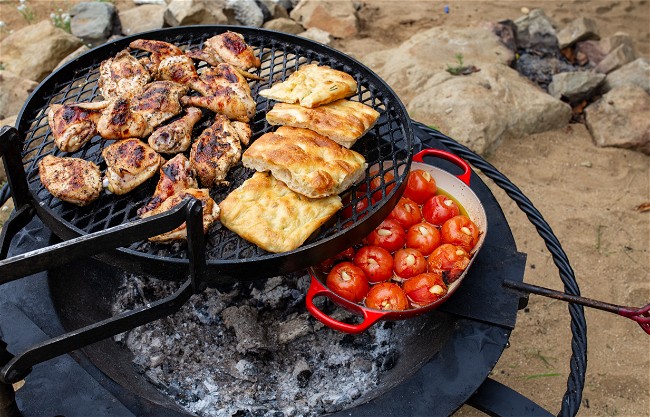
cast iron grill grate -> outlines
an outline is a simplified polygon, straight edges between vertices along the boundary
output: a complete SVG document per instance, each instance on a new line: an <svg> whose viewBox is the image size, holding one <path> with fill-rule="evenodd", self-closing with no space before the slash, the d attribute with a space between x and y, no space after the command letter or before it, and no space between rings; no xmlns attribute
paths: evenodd
<svg viewBox="0 0 650 417"><path fill-rule="evenodd" d="M297 37L253 28L208 26L196 26L161 30L142 34L138 38L162 40L173 43L185 50L200 48L205 40L228 29L241 32L263 62L257 74L264 77L264 81L250 81L251 89L257 104L257 114L250 123L254 140L265 133L275 129L266 122L265 114L275 103L257 95L260 90L286 78L299 67L308 63L316 63L347 72L355 78L359 86L358 93L349 99L374 107L381 115L377 123L353 148L365 156L369 166L365 180L350 189L351 200L345 206L352 206L352 219L343 218L340 213L319 230L303 247L309 247L340 238L351 230L366 233L380 222L387 213L386 208L396 202L399 188L408 173L412 154L413 136L410 120L402 104L392 90L377 76L358 62L325 46ZM157 175L128 194L119 196L103 193L98 200L85 207L79 207L56 199L42 186L38 174L38 161L49 154L82 158L97 163L103 172L106 167L100 151L111 142L96 136L77 152L67 154L55 148L47 120L47 112L50 104L103 101L97 82L100 63L128 46L135 36L122 39L99 47L59 69L41 84L27 102L19 118L19 128L24 140L22 156L29 186L41 207L57 222L73 232L92 233L137 220L137 209L145 204L153 193L158 179ZM207 261L224 262L275 256L242 239L217 223L208 233L206 240ZM187 260L187 252L184 245L164 245L140 242L130 246L127 251L166 259ZM239 163L227 176L230 185L211 189L211 196L218 202L253 174ZM383 197L361 212L356 211L356 203L363 198L370 202L370 195L378 190L370 190L370 181L377 176L382 177L380 189ZM211 124L212 113L204 110L204 118L195 126L194 137ZM385 172L393 173L394 179L387 183L382 179ZM142 51L130 51L138 58L148 55ZM202 63L197 67L199 72L208 64ZM395 188L389 189L394 180Z"/></svg>

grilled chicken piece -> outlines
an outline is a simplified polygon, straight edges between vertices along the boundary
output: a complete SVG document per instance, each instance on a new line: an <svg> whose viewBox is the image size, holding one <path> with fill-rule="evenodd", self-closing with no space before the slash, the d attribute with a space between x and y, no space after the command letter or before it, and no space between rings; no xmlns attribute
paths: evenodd
<svg viewBox="0 0 650 417"><path fill-rule="evenodd" d="M182 108L179 101L180 97L188 92L188 87L171 81L156 81L147 85L141 94L131 99L118 97L103 111L97 125L99 134L106 139L123 139L136 137L141 138L148 136L159 125L181 112Z"/></svg>
<svg viewBox="0 0 650 417"><path fill-rule="evenodd" d="M158 74L158 79L172 81L186 85L204 95L208 94L209 88L200 78L197 72L192 59L185 55L180 55L178 56L170 56L163 59L159 65Z"/></svg>
<svg viewBox="0 0 650 417"><path fill-rule="evenodd" d="M102 190L102 183L100 169L95 163L81 159L68 157L59 157L47 155L38 163L40 179L46 189L55 197L59 199L76 205L83 206L87 205L98 198Z"/></svg>
<svg viewBox="0 0 650 417"><path fill-rule="evenodd" d="M193 106L205 108L219 114L223 114L229 118L243 122L248 122L254 117L256 109L256 104L250 95L238 88L233 89L232 87L217 87L210 96L185 96L181 98L181 103L186 106Z"/></svg>
<svg viewBox="0 0 650 417"><path fill-rule="evenodd" d="M142 214L141 217L145 218L168 211L183 201L184 197L191 196L201 201L203 208L203 229L206 234L211 225L219 218L220 209L217 203L210 197L208 189L203 189L189 188L181 191L165 199L157 208ZM149 238L151 242L165 243L172 242L176 240L183 240L187 239L186 223L183 223L177 228L169 232L165 233Z"/></svg>
<svg viewBox="0 0 650 417"><path fill-rule="evenodd" d="M48 123L53 134L54 142L59 149L65 152L74 152L78 150L94 136L98 133L97 129L97 125L103 109L110 103L106 101L101 102L64 104L55 104L51 105L48 115Z"/></svg>
<svg viewBox="0 0 650 417"><path fill-rule="evenodd" d="M114 58L110 58L102 62L100 66L100 76L98 80L98 84L101 92L106 100L120 96L119 97L131 98L141 92L144 87L151 79L151 75L141 62L130 54L128 50L121 50Z"/></svg>
<svg viewBox="0 0 650 417"><path fill-rule="evenodd" d="M249 146L251 135L252 137L252 131L249 124L237 121L231 121L230 123L237 133L239 137L241 144L245 146Z"/></svg>
<svg viewBox="0 0 650 417"><path fill-rule="evenodd" d="M186 115L166 125L157 128L148 138L148 144L156 151L162 153L177 153L186 151L189 147L191 143L191 136L193 127L202 118L202 113L200 109L193 107L186 108Z"/></svg>
<svg viewBox="0 0 650 417"><path fill-rule="evenodd" d="M153 176L163 163L163 158L147 145L138 139L128 139L111 144L102 150L102 155L107 165L106 174L105 173L104 185L111 193L119 195L127 193Z"/></svg>
<svg viewBox="0 0 650 417"><path fill-rule="evenodd" d="M154 78L158 79L159 74L158 73L161 62L164 59L171 56L178 56L183 55L183 51L175 45L163 41L140 39L131 42L129 46L134 49L144 50L151 53L151 54L148 60L143 60L144 65Z"/></svg>
<svg viewBox="0 0 650 417"><path fill-rule="evenodd" d="M188 51L186 54L195 59L202 60L214 66L223 62L231 64L238 68L245 77L249 78L258 79L260 78L248 72L251 68L259 68L261 64L260 59L254 55L254 51L245 41L243 35L235 32L228 31L224 33L207 39L204 43L203 49L199 50Z"/></svg>
<svg viewBox="0 0 650 417"><path fill-rule="evenodd" d="M222 63L212 67L206 68L199 76L200 80L203 81L209 90L205 93L198 91L205 96L213 95L213 91L217 90L221 87L225 87L240 88L249 95L251 95L251 90L247 80L232 64Z"/></svg>
<svg viewBox="0 0 650 417"><path fill-rule="evenodd" d="M193 144L190 153L190 161L193 169L195 169L199 177L201 185L205 187L210 187L221 184L228 184L225 180L226 175L230 168L240 161L242 152L241 141L238 132L232 125L225 116L218 114L215 117L215 121L211 126L204 130Z"/></svg>
<svg viewBox="0 0 650 417"><path fill-rule="evenodd" d="M178 154L161 166L160 171L160 177L155 191L149 202L138 210L138 215L142 217L146 213L159 207L167 198L184 190L190 188L197 188L199 187L195 172L191 167L190 163L186 156L182 154Z"/></svg>

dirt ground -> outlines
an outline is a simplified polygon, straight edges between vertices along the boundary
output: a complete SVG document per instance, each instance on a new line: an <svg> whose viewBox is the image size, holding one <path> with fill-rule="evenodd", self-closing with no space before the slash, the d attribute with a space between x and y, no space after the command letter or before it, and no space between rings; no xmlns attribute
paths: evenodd
<svg viewBox="0 0 650 417"><path fill-rule="evenodd" d="M573 124L566 129L534 135L507 139L488 160L510 178L532 201L548 221L561 242L570 259L583 295L621 305L642 306L650 301L650 213L637 210L638 205L650 202L650 159L642 154L626 150L597 148L583 125ZM524 8L541 8L561 26L582 15L596 19L601 35L605 37L623 30L634 37L637 54L646 57L650 56L650 5L647 0L605 1L572 0L556 1L438 1L366 1L359 12L361 31L355 39L339 40L332 46L358 57L376 49L396 46L416 32L440 25L452 27L475 26L482 22L518 18ZM650 360L647 335L634 323L609 313L586 309L588 332L588 366L582 406L577 416L614 416L639 417L650 416ZM520 313L508 347L494 370L493 377L529 397L556 415L559 410L569 371L570 343L569 317L566 303L531 295L528 308ZM523 214L496 186L492 186L515 234L519 250L528 254L525 282L562 290L562 286L555 266L542 241ZM16 10L17 1L0 0L0 18L6 25L0 29L0 39L27 23ZM27 4L36 13L36 21L46 18L59 7L65 10L78 1L57 2L28 0ZM484 415L466 406L456 414L461 417ZM115 3L122 11L133 6L130 0L119 0ZM449 6L449 13L444 13L444 6Z"/></svg>

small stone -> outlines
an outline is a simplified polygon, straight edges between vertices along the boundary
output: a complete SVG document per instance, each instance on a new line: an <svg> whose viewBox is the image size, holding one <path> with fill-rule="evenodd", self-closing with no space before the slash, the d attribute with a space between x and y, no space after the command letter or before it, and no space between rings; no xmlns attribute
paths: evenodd
<svg viewBox="0 0 650 417"><path fill-rule="evenodd" d="M589 161L584 161L579 164L583 167L590 168L592 167L592 163Z"/></svg>
<svg viewBox="0 0 650 417"><path fill-rule="evenodd" d="M520 9L522 14L526 15L530 13L530 9L527 7L523 7Z"/></svg>
<svg viewBox="0 0 650 417"><path fill-rule="evenodd" d="M284 18L280 18L274 19L264 23L263 28L276 31L292 34L298 34L304 32L305 30L300 24L289 18Z"/></svg>
<svg viewBox="0 0 650 417"><path fill-rule="evenodd" d="M113 32L113 28L117 19L116 7L111 3L105 2L82 2L75 5L70 11L71 16L70 26L72 34L81 39L87 44L95 46L105 42Z"/></svg>
<svg viewBox="0 0 650 417"><path fill-rule="evenodd" d="M592 19L584 17L580 17L570 22L570 23L557 33L557 37L560 49L570 46L580 41L589 40L599 40L598 30L596 22Z"/></svg>
<svg viewBox="0 0 650 417"><path fill-rule="evenodd" d="M329 45L334 40L331 34L323 30L313 27L305 31L296 35L321 43L325 45Z"/></svg>
<svg viewBox="0 0 650 417"><path fill-rule="evenodd" d="M639 58L608 74L603 85L603 90L607 92L617 87L625 85L635 85L640 87L650 94L650 61L645 58Z"/></svg>
<svg viewBox="0 0 650 417"><path fill-rule="evenodd" d="M576 103L593 95L594 91L602 84L605 79L605 75L589 71L579 71L577 72L565 72L554 75L548 89L551 95L559 99L564 99L570 103Z"/></svg>
<svg viewBox="0 0 650 417"><path fill-rule="evenodd" d="M607 74L635 60L635 53L633 48L626 44L621 44L611 52L596 66L595 71Z"/></svg>

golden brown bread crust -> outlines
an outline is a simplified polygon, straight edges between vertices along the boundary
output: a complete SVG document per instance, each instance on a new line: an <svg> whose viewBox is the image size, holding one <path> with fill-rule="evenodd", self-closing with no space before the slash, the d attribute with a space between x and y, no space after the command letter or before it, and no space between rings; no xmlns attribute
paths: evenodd
<svg viewBox="0 0 650 417"><path fill-rule="evenodd" d="M363 177L367 166L365 159L361 154L343 147L332 140L307 129L282 126L276 132L266 133L255 141L242 155L242 162L244 166L260 171L271 171L274 177L282 181L292 190L311 198L319 198L339 194Z"/></svg>
<svg viewBox="0 0 650 417"><path fill-rule="evenodd" d="M278 253L294 250L304 243L306 239L342 207L341 199L337 196L333 196L321 199L310 199L292 191L270 174L257 172L229 195L220 203L221 213L221 223L226 227L240 236L269 252Z"/></svg>
<svg viewBox="0 0 650 417"><path fill-rule="evenodd" d="M375 124L380 114L370 107L362 103L342 99L334 102L311 109L296 104L278 103L267 113L266 118L271 125L283 125L310 129L333 140L348 149Z"/></svg>
<svg viewBox="0 0 650 417"><path fill-rule="evenodd" d="M271 88L259 91L260 96L287 103L298 103L302 106L312 108L354 95L357 91L357 83L348 73L332 69L328 66L319 66L315 64L308 64L301 67L283 82L274 84Z"/></svg>

